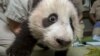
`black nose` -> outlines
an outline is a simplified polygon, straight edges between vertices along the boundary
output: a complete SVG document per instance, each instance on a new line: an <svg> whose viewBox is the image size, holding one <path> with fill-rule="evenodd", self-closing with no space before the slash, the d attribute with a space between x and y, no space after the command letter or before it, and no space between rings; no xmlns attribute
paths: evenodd
<svg viewBox="0 0 100 56"><path fill-rule="evenodd" d="M56 40L60 45L65 46L70 44L71 42L72 41L67 41L60 39L56 39Z"/></svg>

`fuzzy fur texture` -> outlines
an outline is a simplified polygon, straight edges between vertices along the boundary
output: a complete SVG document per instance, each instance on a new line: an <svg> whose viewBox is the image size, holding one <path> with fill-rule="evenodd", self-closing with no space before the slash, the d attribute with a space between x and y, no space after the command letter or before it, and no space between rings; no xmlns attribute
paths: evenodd
<svg viewBox="0 0 100 56"><path fill-rule="evenodd" d="M39 40L42 44L44 44L49 47L49 48L54 50L58 52L56 52L55 56L61 55L66 56L66 51L64 50L68 50L67 49L71 44L73 41L73 37L75 33L79 32L79 21L78 16L76 10L73 5L69 0L41 0L36 6L30 15L26 23L25 21L22 25L21 29L22 29L18 36L17 36L15 41L14 42L11 46L12 47L8 48L7 52L8 56L30 56L32 51L32 47L33 49L34 47ZM74 33L72 30L70 23L70 18L72 18L73 25L74 29ZM48 21L51 18L54 17L53 19L54 21L56 17L56 21L52 23ZM44 23L48 24L46 25L48 26L44 27L45 24ZM50 15L54 15L52 16L50 18ZM58 49L60 51L57 51ZM65 51L62 51L63 50Z"/></svg>
<svg viewBox="0 0 100 56"><path fill-rule="evenodd" d="M32 33L32 35L36 36L37 39L42 39L44 43L45 43L50 47L54 49L60 49L60 45L55 41L57 38L61 39L65 41L73 41L73 33L70 23L70 18L72 18L74 30L75 33L79 32L79 27L78 23L79 24L76 10L73 5L69 0L45 0L41 1L33 11L31 14L29 18L29 24L30 30ZM49 15L53 13L56 13L58 15L58 19L57 22L56 22L49 26L45 28L44 28L42 23L45 18L48 18Z"/></svg>

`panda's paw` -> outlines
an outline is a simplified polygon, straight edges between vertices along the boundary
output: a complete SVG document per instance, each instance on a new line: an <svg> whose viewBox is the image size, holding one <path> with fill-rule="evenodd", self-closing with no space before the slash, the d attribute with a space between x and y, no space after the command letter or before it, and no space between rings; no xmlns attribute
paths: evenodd
<svg viewBox="0 0 100 56"><path fill-rule="evenodd" d="M8 49L7 50L7 56L31 56L29 51L24 49L18 48L10 48Z"/></svg>

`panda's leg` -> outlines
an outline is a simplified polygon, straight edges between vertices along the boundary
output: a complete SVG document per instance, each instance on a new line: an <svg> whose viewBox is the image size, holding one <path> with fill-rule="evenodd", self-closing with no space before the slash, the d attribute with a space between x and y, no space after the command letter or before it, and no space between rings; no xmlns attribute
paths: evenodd
<svg viewBox="0 0 100 56"><path fill-rule="evenodd" d="M67 54L68 50L65 50L61 51L55 51L55 56L67 56Z"/></svg>
<svg viewBox="0 0 100 56"><path fill-rule="evenodd" d="M35 45L37 41L37 40L33 38L35 37L31 35L29 30L28 27L27 23L25 22L24 22L21 27L21 31L20 32L17 36L15 40L11 46L7 49L7 55L10 56L30 56L34 46L35 46Z"/></svg>

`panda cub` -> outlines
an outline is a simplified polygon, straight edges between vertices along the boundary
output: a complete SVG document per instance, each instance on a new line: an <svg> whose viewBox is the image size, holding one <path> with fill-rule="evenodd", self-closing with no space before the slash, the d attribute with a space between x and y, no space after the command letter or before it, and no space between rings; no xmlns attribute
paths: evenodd
<svg viewBox="0 0 100 56"><path fill-rule="evenodd" d="M66 0L36 0L36 4L34 0L35 5L34 9L31 13L29 17L26 21L22 23L21 27L21 31L20 32L17 36L15 40L11 46L7 49L7 55L10 56L31 56L32 50L34 47L38 42L38 41L42 41L42 44L45 45L51 49L55 51L55 56L66 56L67 49L70 47L73 41L73 36L74 36L77 31L78 33L79 22L76 10L74 7L74 5L70 2L72 1ZM73 25L74 29L74 33L72 30L70 22L70 17L72 20Z"/></svg>

